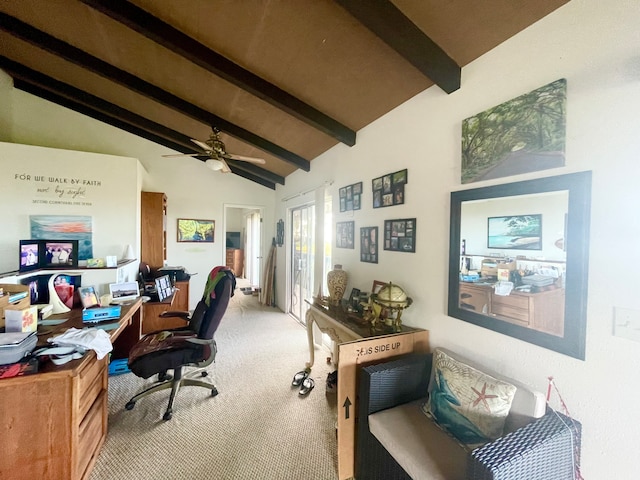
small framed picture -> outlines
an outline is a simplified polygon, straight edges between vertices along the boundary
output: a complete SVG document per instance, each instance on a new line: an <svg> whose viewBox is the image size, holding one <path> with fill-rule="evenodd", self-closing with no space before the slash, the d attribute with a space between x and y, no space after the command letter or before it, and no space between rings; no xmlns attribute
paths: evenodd
<svg viewBox="0 0 640 480"><path fill-rule="evenodd" d="M374 280L372 286L372 294L378 294L384 285L386 285L386 282L385 282Z"/></svg>
<svg viewBox="0 0 640 480"><path fill-rule="evenodd" d="M336 248L343 248L354 249L354 239L355 221L349 221L345 222L336 222Z"/></svg>
<svg viewBox="0 0 640 480"><path fill-rule="evenodd" d="M378 208L404 204L405 202L405 186L408 182L408 169L399 171L381 176L372 180L373 202L373 208Z"/></svg>
<svg viewBox="0 0 640 480"><path fill-rule="evenodd" d="M349 303L353 308L357 308L359 304L360 300L360 290L356 288L353 288L350 295L349 299Z"/></svg>
<svg viewBox="0 0 640 480"><path fill-rule="evenodd" d="M361 206L362 182L358 182L358 183L339 188L339 198L340 212L343 212L356 210L360 210Z"/></svg>
<svg viewBox="0 0 640 480"><path fill-rule="evenodd" d="M94 286L88 286L86 287L79 287L78 292L84 309L85 308L91 308L99 305L99 301Z"/></svg>
<svg viewBox="0 0 640 480"><path fill-rule="evenodd" d="M378 226L374 227L364 227L360 228L360 261L370 263L378 263Z"/></svg>
<svg viewBox="0 0 640 480"><path fill-rule="evenodd" d="M385 220L385 227L384 232L385 242L384 249L391 251L409 252L414 253L416 246L416 218L410 218L406 219Z"/></svg>

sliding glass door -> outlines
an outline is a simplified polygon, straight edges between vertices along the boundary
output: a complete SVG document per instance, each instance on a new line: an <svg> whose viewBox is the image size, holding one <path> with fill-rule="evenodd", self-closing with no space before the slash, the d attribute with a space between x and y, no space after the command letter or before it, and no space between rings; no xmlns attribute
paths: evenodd
<svg viewBox="0 0 640 480"><path fill-rule="evenodd" d="M290 300L289 313L304 325L304 315L306 311L304 299L312 299L313 294L314 262L315 214L315 205L306 205L291 209L291 216L291 262L290 281L291 289L289 296Z"/></svg>

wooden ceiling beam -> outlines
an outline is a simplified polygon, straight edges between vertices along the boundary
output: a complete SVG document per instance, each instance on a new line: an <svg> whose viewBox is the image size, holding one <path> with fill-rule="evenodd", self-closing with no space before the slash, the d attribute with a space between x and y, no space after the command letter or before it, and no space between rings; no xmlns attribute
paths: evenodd
<svg viewBox="0 0 640 480"><path fill-rule="evenodd" d="M259 177L249 172L233 167L230 164L229 166L233 174L237 175L254 182L260 184L273 190L275 190L275 184L261 177Z"/></svg>
<svg viewBox="0 0 640 480"><path fill-rule="evenodd" d="M310 171L310 162L302 157L279 146L253 133L180 98L162 89L77 48L29 25L7 14L0 12L0 28L17 37L33 45L112 81L183 114L216 128L238 139L279 158L305 171Z"/></svg>
<svg viewBox="0 0 640 480"><path fill-rule="evenodd" d="M356 132L278 87L238 65L205 45L128 1L106 0L80 0L85 4L110 17L157 43L187 59L202 68L218 76L326 134L349 146L356 145Z"/></svg>
<svg viewBox="0 0 640 480"><path fill-rule="evenodd" d="M194 147L188 136L167 128L129 111L31 69L0 55L0 67L8 73L14 80L14 87L113 126L155 143L185 154L199 153ZM250 165L244 172L252 174L251 178L244 175L239 175L254 182L257 177L269 183L265 185L262 181L256 183L275 189L275 183L284 184L284 178L254 165ZM210 157L198 154L195 158L205 162Z"/></svg>
<svg viewBox="0 0 640 480"><path fill-rule="evenodd" d="M365 26L402 56L427 77L448 93L458 90L461 84L461 68L455 61L408 18L389 0L364 1L359 0L334 0Z"/></svg>

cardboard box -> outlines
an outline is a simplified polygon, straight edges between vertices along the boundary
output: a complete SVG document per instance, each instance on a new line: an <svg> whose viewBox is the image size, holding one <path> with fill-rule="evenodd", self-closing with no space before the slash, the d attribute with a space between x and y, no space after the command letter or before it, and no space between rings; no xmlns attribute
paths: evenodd
<svg viewBox="0 0 640 480"><path fill-rule="evenodd" d="M3 291L3 295L0 296L0 327L5 325L4 316L4 309L10 306L19 309L23 309L30 306L29 287L25 285L15 284L0 284L0 287ZM25 292L27 293L26 297L12 303L10 301L15 294L21 294Z"/></svg>
<svg viewBox="0 0 640 480"><path fill-rule="evenodd" d="M11 306L5 308L5 332L33 332L37 331L37 324L38 314L37 307L33 306L23 309L15 309Z"/></svg>

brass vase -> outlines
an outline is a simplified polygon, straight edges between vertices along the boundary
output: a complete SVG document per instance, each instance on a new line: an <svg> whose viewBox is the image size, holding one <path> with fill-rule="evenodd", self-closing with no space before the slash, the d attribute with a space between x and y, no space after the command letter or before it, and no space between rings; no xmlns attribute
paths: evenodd
<svg viewBox="0 0 640 480"><path fill-rule="evenodd" d="M329 303L334 306L340 305L342 299L347 286L347 272L342 269L342 265L337 264L334 265L334 269L327 274L327 282L329 293Z"/></svg>

